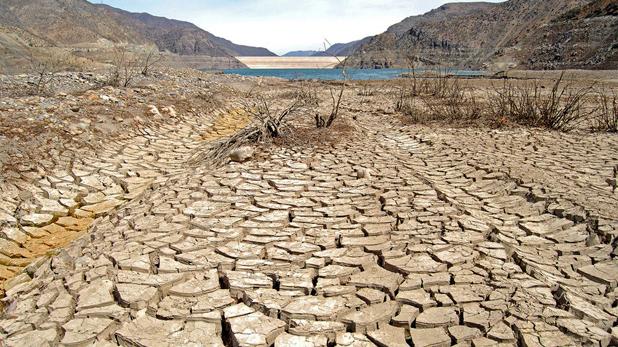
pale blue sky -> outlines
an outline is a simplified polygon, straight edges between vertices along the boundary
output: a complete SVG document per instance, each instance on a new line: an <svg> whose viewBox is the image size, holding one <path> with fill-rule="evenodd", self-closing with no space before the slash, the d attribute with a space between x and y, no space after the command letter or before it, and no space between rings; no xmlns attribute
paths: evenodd
<svg viewBox="0 0 618 347"><path fill-rule="evenodd" d="M165 17L189 21L214 34L240 44L265 47L278 54L282 54L292 50L317 50L321 48L325 39L332 43L352 41L383 32L390 26L409 16L423 13L451 1L439 0L226 0L89 0L94 3L103 3L134 12L144 12ZM501 0L489 0L494 3ZM466 2L470 0L458 0Z"/></svg>

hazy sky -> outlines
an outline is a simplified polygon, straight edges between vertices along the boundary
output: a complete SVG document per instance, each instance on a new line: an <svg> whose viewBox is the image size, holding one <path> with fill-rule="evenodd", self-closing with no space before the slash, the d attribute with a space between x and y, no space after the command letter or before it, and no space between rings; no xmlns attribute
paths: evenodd
<svg viewBox="0 0 618 347"><path fill-rule="evenodd" d="M94 3L103 3L134 12L147 12L154 15L189 21L214 34L240 44L265 47L278 54L282 54L292 50L317 50L322 48L325 39L332 43L347 42L384 32L389 26L396 23L409 16L423 13L451 1L439 0L89 0ZM489 0L494 3L500 0ZM471 0L457 0L467 2Z"/></svg>

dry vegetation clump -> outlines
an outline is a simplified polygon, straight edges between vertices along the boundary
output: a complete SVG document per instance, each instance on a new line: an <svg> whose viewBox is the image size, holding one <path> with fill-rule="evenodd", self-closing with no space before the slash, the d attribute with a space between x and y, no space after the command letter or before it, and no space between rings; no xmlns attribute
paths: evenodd
<svg viewBox="0 0 618 347"><path fill-rule="evenodd" d="M315 123L316 128L327 128L331 127L337 118L338 118L342 103L344 94L347 87L347 78L345 74L345 70L343 70L344 80L342 81L334 81L329 84L329 91L331 102L330 106L330 110L327 115L324 115L319 112L316 112L314 117Z"/></svg>
<svg viewBox="0 0 618 347"><path fill-rule="evenodd" d="M31 82L24 95L50 95L54 93L55 89L55 84L58 80L58 76L61 72L69 70L76 66L76 62L74 57L67 53L57 53L53 52L47 56L38 58L31 54L28 58L29 64L28 72L35 77Z"/></svg>
<svg viewBox="0 0 618 347"><path fill-rule="evenodd" d="M442 75L432 78L418 78L415 74L401 86L395 103L395 109L407 117L409 121L419 123L442 122L465 125L481 123L492 126L502 126L508 124L539 127L561 131L568 131L594 121L593 130L616 131L616 98L601 92L595 98L593 85L579 87L565 80L563 74L553 82L550 89L538 81L518 83L506 79L502 85L491 87L480 93L461 81L463 80Z"/></svg>
<svg viewBox="0 0 618 347"><path fill-rule="evenodd" d="M286 122L288 117L299 113L303 107L304 103L302 99L296 98L291 102L283 106L276 105L272 99L263 94L257 93L251 91L243 98L242 112L250 116L252 120L250 125L228 138L223 139L208 147L207 149L190 159L191 163L208 162L217 165L224 163L228 157L230 152L245 145L257 144L265 142L269 143L289 132L290 128Z"/></svg>
<svg viewBox="0 0 618 347"><path fill-rule="evenodd" d="M595 122L594 128L599 131L618 132L618 100L615 94L611 96L604 93L600 93L596 100L599 106Z"/></svg>
<svg viewBox="0 0 618 347"><path fill-rule="evenodd" d="M111 63L112 67L108 74L106 84L110 86L119 87L128 87L140 76L148 76L153 69L162 61L162 55L154 49L146 51L132 52L125 44L114 47L112 54L112 59Z"/></svg>
<svg viewBox="0 0 618 347"><path fill-rule="evenodd" d="M395 106L395 110L409 117L411 122L424 123L446 121L450 123L468 123L477 119L482 112L482 103L469 87L458 78L452 78L444 74L429 78L417 78L415 74L410 80L405 80L403 86L400 86Z"/></svg>
<svg viewBox="0 0 618 347"><path fill-rule="evenodd" d="M537 81L520 86L516 86L506 81L503 86L489 91L488 96L488 108L490 117L495 118L504 117L518 124L545 128L563 131L568 131L579 125L582 121L588 118L595 112L594 108L587 107L586 102L592 91L592 86L577 88L569 83L563 83L564 73L555 81L550 91L546 92L544 87Z"/></svg>

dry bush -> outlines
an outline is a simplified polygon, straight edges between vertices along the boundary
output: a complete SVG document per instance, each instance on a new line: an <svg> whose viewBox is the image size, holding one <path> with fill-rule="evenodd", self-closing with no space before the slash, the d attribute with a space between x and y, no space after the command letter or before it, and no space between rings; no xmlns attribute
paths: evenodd
<svg viewBox="0 0 618 347"><path fill-rule="evenodd" d="M287 117L300 111L304 101L298 98L293 100L293 102L282 109L278 110L273 109L270 102L262 95L254 95L250 94L248 98L245 99L243 107L243 111L252 117L254 121L257 136L256 140L259 141L269 138L275 138L280 136L284 130L285 126L284 122Z"/></svg>
<svg viewBox="0 0 618 347"><path fill-rule="evenodd" d="M141 72L139 65L139 59L134 54L130 52L126 46L117 46L113 49L112 68L108 75L107 84L116 87L128 87L130 84Z"/></svg>
<svg viewBox="0 0 618 347"><path fill-rule="evenodd" d="M396 110L410 117L410 121L419 122L438 121L475 123L482 122L494 126L499 126L511 123L528 126L539 127L563 131L567 131L576 127L596 113L600 113L596 126L611 130L615 107L609 97L596 101L600 106L591 106L589 102L591 97L592 86L578 88L564 81L564 74L555 80L551 88L547 89L538 81L517 85L510 81L505 81L503 85L489 89L484 99L475 96L473 92L458 79L441 74L435 78L419 78L414 74L410 80L405 80L394 105Z"/></svg>
<svg viewBox="0 0 618 347"><path fill-rule="evenodd" d="M242 111L249 115L252 119L251 124L229 138L223 139L213 144L195 156L189 159L189 163L201 163L205 161L217 165L224 163L228 157L229 153L235 149L247 145L265 142L269 142L288 133L289 128L286 123L287 118L299 112L302 108L303 103L301 99L296 99L289 104L283 107L276 107L272 101L268 99L263 95L250 92L245 98L242 107Z"/></svg>
<svg viewBox="0 0 618 347"><path fill-rule="evenodd" d="M450 78L445 74L441 74L434 78L420 78L414 73L412 77L404 81L404 85L399 91L398 97L395 104L396 111L408 116L410 121L417 123L424 123L436 121L463 122L477 118L482 112L481 104L477 99L472 92L468 91L466 86L457 78Z"/></svg>
<svg viewBox="0 0 618 347"><path fill-rule="evenodd" d="M157 49L154 48L142 54L140 57L141 74L144 76L148 76L153 69L163 60L163 55L159 53Z"/></svg>
<svg viewBox="0 0 618 347"><path fill-rule="evenodd" d="M339 84L339 88L335 90L332 86L336 84L331 84L329 90L332 102L330 111L328 115L324 116L317 112L314 117L316 128L326 128L331 127L336 119L338 118L341 107L342 100L349 80L346 67L347 60L341 61L337 56L332 56L337 59L339 68L341 70L342 80ZM325 43L324 52L327 52L327 43L330 47L330 44L327 40Z"/></svg>
<svg viewBox="0 0 618 347"><path fill-rule="evenodd" d="M347 85L346 80L345 80L340 83L340 88L336 91L332 88L329 88L330 95L332 100L330 113L325 117L318 112L314 116L316 128L326 128L331 127L335 120L338 118L344 93Z"/></svg>
<svg viewBox="0 0 618 347"><path fill-rule="evenodd" d="M112 53L112 68L108 75L107 84L116 87L128 87L139 75L148 76L152 69L162 61L163 56L154 49L137 53L129 50L127 46L123 45L115 46Z"/></svg>
<svg viewBox="0 0 618 347"><path fill-rule="evenodd" d="M598 106L598 110L595 119L594 129L598 131L618 132L618 100L616 95L610 96L604 93L600 93L596 98L596 102Z"/></svg>
<svg viewBox="0 0 618 347"><path fill-rule="evenodd" d="M359 81L360 87L357 93L358 96L367 97L375 96L377 92L376 87L375 89L372 85L370 81L361 81L360 83Z"/></svg>
<svg viewBox="0 0 618 347"><path fill-rule="evenodd" d="M54 84L56 81L60 72L68 68L71 64L71 57L67 54L51 54L51 55L41 59L36 58L32 55L29 56L29 70L36 78L29 94L35 95L52 94L54 90Z"/></svg>
<svg viewBox="0 0 618 347"><path fill-rule="evenodd" d="M592 87L576 88L569 83L563 83L564 72L554 83L551 89L547 93L543 86L537 81L520 86L516 86L510 82L505 81L502 87L494 88L488 94L490 116L494 118L507 118L518 124L529 126L543 127L556 130L565 131L571 130L596 111L585 106L586 101L592 91Z"/></svg>
<svg viewBox="0 0 618 347"><path fill-rule="evenodd" d="M302 81L297 88L284 92L279 95L280 98L290 100L299 100L304 106L313 107L319 107L320 101L318 94L318 90L315 85L311 84L310 82Z"/></svg>

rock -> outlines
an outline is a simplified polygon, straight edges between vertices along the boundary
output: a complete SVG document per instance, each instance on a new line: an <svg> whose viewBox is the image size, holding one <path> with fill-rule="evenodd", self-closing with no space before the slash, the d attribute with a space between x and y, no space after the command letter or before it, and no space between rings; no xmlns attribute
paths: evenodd
<svg viewBox="0 0 618 347"><path fill-rule="evenodd" d="M288 324L290 333L295 335L304 336L322 335L327 337L329 343L334 343L337 334L346 332L346 327L342 322L328 321L317 321L298 319L291 319Z"/></svg>
<svg viewBox="0 0 618 347"><path fill-rule="evenodd" d="M248 146L244 146L233 150L234 151L230 152L229 156L232 161L242 163L247 161L252 158L254 154L254 150L253 148Z"/></svg>
<svg viewBox="0 0 618 347"><path fill-rule="evenodd" d="M487 334L487 337L502 343L516 343L516 337L513 331L508 325L503 322L499 322L499 323L493 326Z"/></svg>
<svg viewBox="0 0 618 347"><path fill-rule="evenodd" d="M22 216L21 223L24 225L30 225L39 227L42 226L49 224L53 221L54 217L52 214L48 214L42 213L44 214L32 213L34 214L27 215L23 217Z"/></svg>
<svg viewBox="0 0 618 347"><path fill-rule="evenodd" d="M408 305L402 305L400 309L399 314L392 319L392 324L398 327L409 328L416 319L420 312L420 310L416 307Z"/></svg>
<svg viewBox="0 0 618 347"><path fill-rule="evenodd" d="M154 297L158 290L154 287L144 285L134 284L128 284L120 283L116 285L116 290L118 294L119 302L121 304L129 307L136 310L140 310L146 308L151 301Z"/></svg>
<svg viewBox="0 0 618 347"><path fill-rule="evenodd" d="M385 293L374 289L364 288L357 291L356 295L368 304L370 305L373 304L377 304L381 303L385 301L386 297Z"/></svg>
<svg viewBox="0 0 618 347"><path fill-rule="evenodd" d="M148 105L146 110L145 115L149 117L153 117L158 118L162 116L158 108L154 105Z"/></svg>

